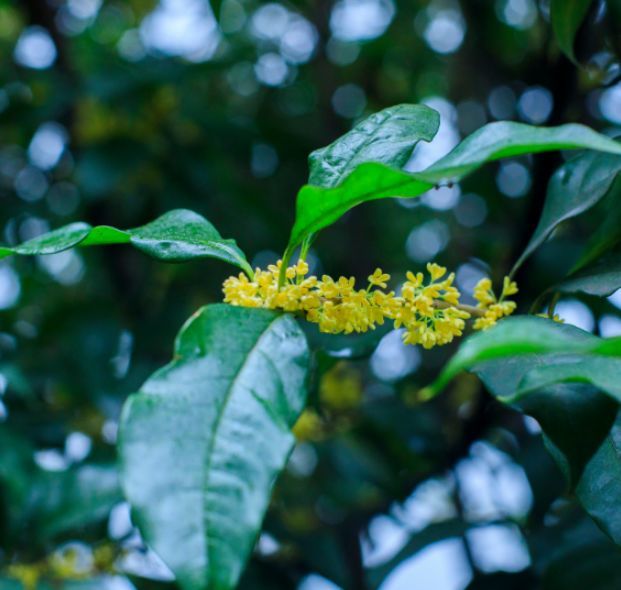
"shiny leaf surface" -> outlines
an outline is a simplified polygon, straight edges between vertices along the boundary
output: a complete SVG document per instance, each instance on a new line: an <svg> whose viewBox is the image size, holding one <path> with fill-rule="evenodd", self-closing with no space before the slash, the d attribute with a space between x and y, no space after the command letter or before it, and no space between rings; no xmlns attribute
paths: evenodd
<svg viewBox="0 0 621 590"><path fill-rule="evenodd" d="M439 113L423 105L401 104L375 113L357 125L350 131L331 144L311 153L309 157L309 184L329 188L336 186L346 178L357 166L366 162L377 162L401 169L407 162L414 148L419 141L431 141L437 133L440 122Z"/></svg>
<svg viewBox="0 0 621 590"><path fill-rule="evenodd" d="M544 208L537 227L526 248L514 266L514 271L545 241L559 224L586 211L595 205L608 193L621 169L621 158L617 155L601 153L586 153L575 157L559 168L552 177L548 186Z"/></svg>
<svg viewBox="0 0 621 590"><path fill-rule="evenodd" d="M554 150L584 148L621 155L621 145L614 141L582 125L569 124L553 128L541 128L513 122L494 122L483 127L468 137L450 153L422 172L411 174L377 163L362 163L350 173L342 183L331 188L309 185L302 187L297 198L296 218L288 246L290 251L310 235L332 224L351 208L368 201L392 197L406 198L419 196L440 182L460 180L486 163L508 157Z"/></svg>
<svg viewBox="0 0 621 590"><path fill-rule="evenodd" d="M308 349L304 335L293 319L269 311L234 307L221 304L202 308L185 325L176 342L174 360L151 377L137 394L129 398L123 413L119 446L124 489L145 539L176 574L179 583L185 590L225 590L235 586L258 534L276 476L284 466L294 442L290 429L305 404Z"/></svg>
<svg viewBox="0 0 621 590"><path fill-rule="evenodd" d="M156 220L144 226L129 230L121 230L107 226L93 227L85 223L77 222L35 238L12 248L0 247L0 259L14 254L29 255L54 254L77 246L81 247L116 244L131 244L138 249L155 258L171 262L179 262L206 257L219 259L249 271L249 266L244 255L233 240L223 239L211 223L198 214L188 210L180 209L168 212Z"/></svg>

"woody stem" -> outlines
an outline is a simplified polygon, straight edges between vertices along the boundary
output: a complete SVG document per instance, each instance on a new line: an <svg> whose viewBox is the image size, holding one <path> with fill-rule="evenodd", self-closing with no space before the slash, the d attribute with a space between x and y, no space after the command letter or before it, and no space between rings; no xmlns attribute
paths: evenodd
<svg viewBox="0 0 621 590"><path fill-rule="evenodd" d="M456 308L466 312L473 316L478 317L484 317L486 311L473 306L462 304L451 304L447 302L440 300L434 300L433 304L437 309L441 309Z"/></svg>

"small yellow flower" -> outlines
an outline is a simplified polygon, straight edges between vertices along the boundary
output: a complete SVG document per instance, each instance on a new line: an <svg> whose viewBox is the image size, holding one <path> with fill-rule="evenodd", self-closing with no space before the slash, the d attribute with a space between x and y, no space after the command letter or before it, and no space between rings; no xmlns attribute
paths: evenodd
<svg viewBox="0 0 621 590"><path fill-rule="evenodd" d="M518 289L517 284L508 277L504 277L503 284L503 289L500 298L497 298L493 290L491 280L488 278L481 279L475 287L473 295L478 302L477 307L485 311L484 315L476 320L473 324L473 330L485 330L496 324L497 320L510 315L516 310L516 303L512 301L506 301L504 297L517 293Z"/></svg>
<svg viewBox="0 0 621 590"><path fill-rule="evenodd" d="M387 288L387 283L390 279L390 275L385 273L379 268L377 268L372 275L371 274L368 278L370 285L378 286L384 289Z"/></svg>
<svg viewBox="0 0 621 590"><path fill-rule="evenodd" d="M507 276L505 276L503 282L503 286L502 297L506 297L517 293L518 291L517 282L513 281Z"/></svg>
<svg viewBox="0 0 621 590"><path fill-rule="evenodd" d="M439 265L435 263L427 263L427 270L429 273L433 282L441 278L446 274L447 270L446 268Z"/></svg>
<svg viewBox="0 0 621 590"><path fill-rule="evenodd" d="M324 432L322 419L313 409L305 409L302 413L295 424L292 429L293 434L299 442L314 441L320 440L323 436Z"/></svg>

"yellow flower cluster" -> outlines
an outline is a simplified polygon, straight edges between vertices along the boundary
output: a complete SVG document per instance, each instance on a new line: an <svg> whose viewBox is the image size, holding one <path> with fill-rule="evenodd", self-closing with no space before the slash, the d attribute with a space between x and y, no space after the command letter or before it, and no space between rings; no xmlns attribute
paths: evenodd
<svg viewBox="0 0 621 590"><path fill-rule="evenodd" d="M473 295L478 302L477 308L484 311L484 315L476 320L473 325L473 329L478 330L484 330L496 324L497 320L512 314L516 307L516 303L512 301L507 301L505 298L518 292L517 284L508 277L505 277L503 283L503 291L498 299L493 291L491 279L485 277L479 281L475 287Z"/></svg>
<svg viewBox="0 0 621 590"><path fill-rule="evenodd" d="M286 283L279 290L278 281L281 265L281 260L275 265L270 265L266 270L256 269L253 280L242 273L237 277L229 277L223 284L224 301L233 305L278 309L289 312L302 312L308 321L319 324L320 331L335 334L341 333L364 332L383 324L386 310L392 303L394 293L387 293L375 287L385 285L389 277L379 270L369 277L369 285L367 289L356 289L354 278L341 277L336 281L325 274L320 280L314 276L308 276L308 263L300 261L286 270Z"/></svg>
<svg viewBox="0 0 621 590"><path fill-rule="evenodd" d="M427 265L428 279L421 273L408 272L399 296L387 289L390 276L378 268L369 277L366 289L357 289L355 278L341 277L336 281L325 274L320 278L308 275L308 265L304 260L286 269L286 283L279 288L278 281L282 262L264 269L257 269L252 280L242 273L236 277L229 277L223 284L224 302L239 306L274 309L302 314L308 321L318 324L320 331L331 334L361 332L374 329L388 319L393 321L395 328L405 327L403 339L406 344L420 344L426 349L449 343L457 336L462 336L466 321L474 314L482 316L474 322L475 329L483 329L492 325L496 320L513 312L516 304L503 299L517 291L517 286L506 277L502 296L497 300L491 288L491 281L484 279L476 286L475 297L479 303L478 309L460 305L460 293L454 285L455 273L447 274L447 269L431 262Z"/></svg>
<svg viewBox="0 0 621 590"><path fill-rule="evenodd" d="M459 303L460 293L453 285L455 274L446 275L446 269L436 264L428 264L427 269L431 280L426 284L423 273L414 274L410 272L406 273L407 280L403 285L400 297L395 297L391 318L395 323L396 328L405 326L404 343L409 344L420 344L426 349L449 343L457 336L461 336L467 319L471 317L470 313L458 307Z"/></svg>

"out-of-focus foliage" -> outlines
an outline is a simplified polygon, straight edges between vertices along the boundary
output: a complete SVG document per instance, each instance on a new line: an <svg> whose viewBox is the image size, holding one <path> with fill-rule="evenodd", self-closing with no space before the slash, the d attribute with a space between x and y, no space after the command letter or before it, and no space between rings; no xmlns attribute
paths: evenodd
<svg viewBox="0 0 621 590"><path fill-rule="evenodd" d="M615 138L621 125L621 2L597 0L556 39L548 2L531 0L348 0L277 3L229 0L209 4L203 0L0 0L0 221L4 245L13 246L80 219L93 226L137 228L174 209L189 208L208 218L223 236L234 236L254 267L272 263L285 248L295 213L295 193L308 180L307 155L339 137L364 115L401 103L424 103L441 112L441 125L433 143L419 145L405 168L414 173L436 162L469 133L499 119L546 126L582 122ZM423 351L402 345L398 333L386 330L353 338L330 337L307 329L314 350L309 409L295 430L300 440L275 488L265 522L240 588L345 589L618 588L619 551L588 515L619 540L618 479L616 403L588 385L563 384L523 403L537 422L496 401L498 384L482 370L457 376L443 395L421 405L417 392L436 378L454 350ZM46 257L5 259L0 264L0 590L23 587L80 589L175 588L170 572L142 541L118 486L115 445L121 405L154 371L169 361L174 337L183 321L203 304L219 301L227 266L211 259L168 266L124 245L70 250ZM457 284L466 292L486 273L502 278L525 249L539 221L547 191L547 221L539 234L552 237L518 269L522 312L549 302L566 321L603 337L621 334L618 279L590 271L606 285L591 290L563 283L569 271L601 257L619 239L612 155L578 154L547 184L565 156L554 153L510 158L413 200L364 203L325 230L308 253L314 271L365 277L379 265L398 277L433 258L457 271ZM572 174L608 159L603 179ZM567 429L548 418L565 411ZM572 47L580 69L562 54Z"/></svg>

